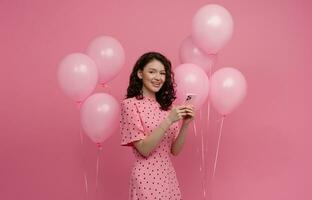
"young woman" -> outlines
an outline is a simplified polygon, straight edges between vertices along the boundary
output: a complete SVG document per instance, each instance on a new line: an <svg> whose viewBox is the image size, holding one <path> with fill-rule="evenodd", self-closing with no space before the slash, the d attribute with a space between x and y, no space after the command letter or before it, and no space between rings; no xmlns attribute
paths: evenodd
<svg viewBox="0 0 312 200"><path fill-rule="evenodd" d="M175 170L171 161L170 154L174 155L178 155L183 146L189 124L193 120L195 115L193 106L183 106L185 105L175 106L172 105L175 99L174 80L170 62L166 57L159 53L155 52L148 52L140 57L136 63L131 74L128 88L126 98L121 104L121 113L122 117L121 122L122 145L131 146L135 157L135 162L132 171L130 181L130 190L129 199L134 200L152 200L156 199L169 200L178 200L182 199L177 179ZM178 121L182 121L181 126L178 126Z"/></svg>

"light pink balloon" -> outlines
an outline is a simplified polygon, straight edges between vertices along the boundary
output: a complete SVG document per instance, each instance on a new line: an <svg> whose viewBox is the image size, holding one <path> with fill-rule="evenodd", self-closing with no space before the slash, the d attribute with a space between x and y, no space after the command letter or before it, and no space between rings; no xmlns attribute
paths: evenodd
<svg viewBox="0 0 312 200"><path fill-rule="evenodd" d="M176 91L177 89L176 97L177 95L177 104L183 104L186 98L186 94L189 93L194 93L197 95L196 98L194 105L197 111L201 107L207 98L209 90L209 81L207 76L205 73L205 71L196 65L191 63L186 63L181 65L180 65L174 69L174 76L177 86Z"/></svg>
<svg viewBox="0 0 312 200"><path fill-rule="evenodd" d="M115 98L108 94L102 93L96 93L87 98L85 102L82 105L80 114L82 126L84 131L89 137L92 141L96 143L100 143L104 141L109 137L116 131L119 126L120 114L120 108L119 104Z"/></svg>
<svg viewBox="0 0 312 200"><path fill-rule="evenodd" d="M229 68L224 68L220 69L213 74L210 81L210 97L212 105L221 115L226 115L230 113L242 102L246 95L247 91L247 84L245 79L241 72L236 69L227 67Z"/></svg>
<svg viewBox="0 0 312 200"><path fill-rule="evenodd" d="M81 102L89 95L90 95L95 88L98 80L98 75L97 68L93 60L88 56L84 54L80 53L74 53L70 54L61 60L58 71L58 80L60 87L64 93L77 102Z"/></svg>
<svg viewBox="0 0 312 200"><path fill-rule="evenodd" d="M115 77L121 70L124 65L125 61L125 53L123 48L119 41L112 37L106 36L100 36L91 41L87 49L87 53L95 62L98 68L99 74L99 83L104 84L106 83Z"/></svg>
<svg viewBox="0 0 312 200"><path fill-rule="evenodd" d="M180 58L183 64L184 63L192 63L202 68L206 73L206 74L210 74L211 70L215 63L217 58L217 55L215 54L207 54L205 53L195 45L194 44L191 37L189 36L183 41L180 47Z"/></svg>
<svg viewBox="0 0 312 200"><path fill-rule="evenodd" d="M214 54L218 52L222 48L226 45L231 38L233 33L233 22L231 14L223 7L219 5L215 4L208 4L208 5L201 7L196 13L193 18L192 25L192 36L194 43L208 54Z"/></svg>

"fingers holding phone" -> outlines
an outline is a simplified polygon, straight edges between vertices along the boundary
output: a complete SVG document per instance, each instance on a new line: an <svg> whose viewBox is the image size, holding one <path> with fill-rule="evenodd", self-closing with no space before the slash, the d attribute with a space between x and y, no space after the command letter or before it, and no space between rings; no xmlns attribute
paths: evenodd
<svg viewBox="0 0 312 200"><path fill-rule="evenodd" d="M170 112L168 116L169 120L173 123L178 121L182 119L187 116L187 112L185 108L185 106L176 106L178 107L174 107Z"/></svg>
<svg viewBox="0 0 312 200"><path fill-rule="evenodd" d="M184 110L186 114L187 115L194 116L195 112L195 110L194 106L190 105L186 106L185 106Z"/></svg>
<svg viewBox="0 0 312 200"><path fill-rule="evenodd" d="M195 116L195 110L194 106L195 100L197 95L193 93L187 93L186 96L186 98L183 104L184 105L173 107L173 108L169 114L168 116L169 120L173 123L178 121L182 119L185 121L186 119L192 120Z"/></svg>

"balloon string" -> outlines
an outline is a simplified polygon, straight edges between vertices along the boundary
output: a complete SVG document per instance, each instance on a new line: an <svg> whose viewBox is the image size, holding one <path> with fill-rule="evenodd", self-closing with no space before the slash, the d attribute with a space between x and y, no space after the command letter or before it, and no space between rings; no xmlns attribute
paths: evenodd
<svg viewBox="0 0 312 200"><path fill-rule="evenodd" d="M209 95L210 96L208 92L207 105L207 122L206 120L207 126L207 132L208 134L210 119L210 99ZM215 63L212 63L211 67L209 68L209 72L208 77L209 81L210 81L212 73L212 68L214 67ZM206 138L206 148L205 150L207 154L208 151L208 142ZM217 59L217 56L215 53L216 57Z"/></svg>
<svg viewBox="0 0 312 200"><path fill-rule="evenodd" d="M206 121L207 125L207 135L208 133L210 121L210 101L208 98L207 105L207 123ZM206 147L205 151L207 154L208 150L208 141L206 138L206 145L205 143Z"/></svg>
<svg viewBox="0 0 312 200"><path fill-rule="evenodd" d="M204 145L204 135L202 131L201 132L201 147L202 147L201 151L202 149L201 153L202 159L202 164L204 168L205 165L205 160L204 156L205 158Z"/></svg>
<svg viewBox="0 0 312 200"><path fill-rule="evenodd" d="M209 95L208 93L207 106L207 118L206 122L207 124L206 129L207 127L206 132L205 149L205 153L207 156L208 150L208 141L207 137L210 125L210 100ZM206 162L205 164L204 176L205 184L204 195L204 199L206 199L207 190L208 184L208 166ZM211 76L211 67L209 70L209 79Z"/></svg>
<svg viewBox="0 0 312 200"><path fill-rule="evenodd" d="M84 180L86 195L86 199L88 199L88 183L87 179L86 166L84 166L84 173L83 171ZM83 147L83 136L81 124L79 128L80 139L82 150L84 150ZM83 153L83 159L82 157L83 161L83 165L85 162L84 163L85 159L85 153Z"/></svg>
<svg viewBox="0 0 312 200"><path fill-rule="evenodd" d="M197 137L197 132L196 123L196 119L194 119L193 125L194 133L195 137ZM196 155L198 153L199 155L199 149L197 144L196 146ZM203 170L201 169L201 165L200 163L199 170L199 171Z"/></svg>
<svg viewBox="0 0 312 200"><path fill-rule="evenodd" d="M97 157L96 170L96 190L97 192L98 185L98 181L99 167L99 151L98 149Z"/></svg>
<svg viewBox="0 0 312 200"><path fill-rule="evenodd" d="M88 185L87 176L86 172L84 172L84 176L85 186L86 195L86 199L88 199Z"/></svg>
<svg viewBox="0 0 312 200"><path fill-rule="evenodd" d="M102 148L102 147L100 143L97 143L98 148L97 155L96 171L96 193L98 188L98 183L99 169L99 164L100 152Z"/></svg>
<svg viewBox="0 0 312 200"><path fill-rule="evenodd" d="M203 196L205 200L206 198L206 190L205 181L202 181L203 192Z"/></svg>
<svg viewBox="0 0 312 200"><path fill-rule="evenodd" d="M204 143L205 139L204 135L203 128L204 127L200 126L200 130L201 138L200 136L201 144L201 165L200 170L202 174L202 187L204 199L206 199L206 190L205 173L206 169L205 164L205 147ZM199 117L200 123L201 126L203 123L202 112L200 109L199 113Z"/></svg>
<svg viewBox="0 0 312 200"><path fill-rule="evenodd" d="M82 146L83 144L83 135L81 126L80 127L80 131L79 129L80 136L80 140Z"/></svg>
<svg viewBox="0 0 312 200"><path fill-rule="evenodd" d="M208 103L207 108L207 127L209 127L210 117L210 102L208 98L207 105Z"/></svg>
<svg viewBox="0 0 312 200"><path fill-rule="evenodd" d="M207 120L204 121L207 123L206 135L206 139L204 140L205 150L204 148L204 152L207 156L208 148L208 142L207 138L209 127L209 122L210 106L209 97L207 100ZM208 180L207 181L208 176L207 178L208 172L208 166L206 162L208 161L206 159L204 163L205 168L204 171L203 178L205 182L204 183L204 199L206 199L207 190L208 184L207 186Z"/></svg>
<svg viewBox="0 0 312 200"><path fill-rule="evenodd" d="M203 130L201 124L202 126L202 112L203 111L199 110L199 115L200 129L201 139L200 137L201 141L201 159L202 169L204 169L204 139Z"/></svg>
<svg viewBox="0 0 312 200"><path fill-rule="evenodd" d="M197 135L197 131L196 127L195 118L194 121L193 126L195 138Z"/></svg>
<svg viewBox="0 0 312 200"><path fill-rule="evenodd" d="M207 101L207 119L206 124L207 122L207 136L209 132L210 122L210 107L211 109L210 102L210 92L209 90ZM206 199L206 194L208 193L207 189L208 191L208 166L206 162L205 165L206 167L204 175L205 184L204 195L204 199ZM217 61L217 54L214 55L216 55L215 58L216 58L215 63L214 61L209 69L209 72L208 77L209 81L211 80L212 72L212 70L215 65ZM205 152L207 155L208 151L208 140L206 136L205 145Z"/></svg>
<svg viewBox="0 0 312 200"><path fill-rule="evenodd" d="M195 137L197 137L197 133L196 122L198 120L194 119L193 125L194 133ZM199 158L200 158L200 154L198 145L196 145L196 154L199 154ZM202 170L201 163L200 161L199 171L201 172Z"/></svg>
<svg viewBox="0 0 312 200"><path fill-rule="evenodd" d="M202 173L202 179L203 195L205 200L206 198L206 188L205 175L206 169L205 165L206 167L205 162L205 155L204 148L205 150L204 143L204 135L201 127L201 144L202 150L201 148L202 152L201 150L202 170L203 168Z"/></svg>
<svg viewBox="0 0 312 200"><path fill-rule="evenodd" d="M215 159L213 173L212 179L214 179L216 170L217 163L218 159L219 149L221 137L223 125L224 120L225 116L222 116L220 128L218 140L217 149Z"/></svg>

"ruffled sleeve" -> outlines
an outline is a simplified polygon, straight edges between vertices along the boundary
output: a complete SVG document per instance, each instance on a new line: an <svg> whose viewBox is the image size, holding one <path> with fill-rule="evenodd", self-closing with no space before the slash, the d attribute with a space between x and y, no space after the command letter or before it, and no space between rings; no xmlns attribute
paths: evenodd
<svg viewBox="0 0 312 200"><path fill-rule="evenodd" d="M142 140L145 136L141 118L136 105L135 102L130 99L125 99L121 104L121 123L120 121L121 129L121 145L130 146L135 141Z"/></svg>

